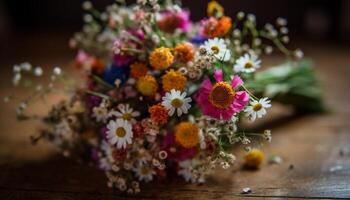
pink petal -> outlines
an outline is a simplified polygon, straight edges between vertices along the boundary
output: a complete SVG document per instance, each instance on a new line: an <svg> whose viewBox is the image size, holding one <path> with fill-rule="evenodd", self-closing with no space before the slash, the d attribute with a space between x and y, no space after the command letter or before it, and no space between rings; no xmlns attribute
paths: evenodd
<svg viewBox="0 0 350 200"><path fill-rule="evenodd" d="M238 76L234 76L231 82L231 86L234 88L235 88L243 84L243 83L242 79Z"/></svg>
<svg viewBox="0 0 350 200"><path fill-rule="evenodd" d="M202 89L210 90L212 88L212 84L210 80L208 79L207 79L203 81L202 85Z"/></svg>
<svg viewBox="0 0 350 200"><path fill-rule="evenodd" d="M222 82L223 80L223 74L222 70L215 70L214 73L214 77L217 82Z"/></svg>

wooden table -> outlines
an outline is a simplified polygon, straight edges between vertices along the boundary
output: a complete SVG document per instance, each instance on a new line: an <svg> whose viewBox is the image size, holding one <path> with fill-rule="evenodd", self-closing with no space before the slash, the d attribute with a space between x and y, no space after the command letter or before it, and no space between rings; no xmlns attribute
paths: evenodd
<svg viewBox="0 0 350 200"><path fill-rule="evenodd" d="M28 138L34 131L37 124L29 123L17 124L11 109L12 104L1 104L0 150L0 200L23 199L47 200L60 199L64 200L73 199L91 200L102 199L198 199L268 199L294 198L299 199L339 199L350 198L350 125L349 121L350 113L349 77L350 71L350 53L348 49L331 46L317 45L312 44L304 48L306 55L314 59L318 74L324 82L326 100L331 112L323 115L303 116L290 116L288 112L283 112L274 123L268 123L264 125L273 130L273 138L272 143L261 147L267 156L276 155L280 156L284 161L280 164L271 165L266 162L259 171L247 171L240 168L243 151L238 147L236 152L238 159L236 166L228 170L217 169L204 185L190 185L177 178L171 178L166 181L157 182L142 186L142 192L136 196L123 196L107 188L104 174L93 167L67 159L55 154L52 146L43 142L36 146L31 146ZM14 63L22 56L29 54L36 64L51 66L56 63L63 66L69 63L72 53L67 51L66 47L62 45L48 53L43 50L50 46L45 39L34 38L40 48L30 52L23 50L16 51L16 55L2 60L3 65ZM9 81L10 67L1 68L1 94L11 91ZM265 63L269 64L279 62L282 58L274 57L269 59ZM250 187L253 193L247 194L241 194L242 188ZM58 39L58 44L66 38ZM29 42L23 46L30 48ZM40 104L35 108L43 108Z"/></svg>

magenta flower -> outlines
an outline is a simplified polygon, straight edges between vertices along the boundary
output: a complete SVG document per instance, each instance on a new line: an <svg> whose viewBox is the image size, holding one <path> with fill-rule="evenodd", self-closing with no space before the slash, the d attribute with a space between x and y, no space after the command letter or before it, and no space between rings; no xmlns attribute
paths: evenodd
<svg viewBox="0 0 350 200"><path fill-rule="evenodd" d="M164 138L161 144L161 149L167 152L169 161L170 160L179 161L181 161L193 158L197 153L197 148L184 148L178 145L176 145L175 140L174 134L172 133L168 133Z"/></svg>
<svg viewBox="0 0 350 200"><path fill-rule="evenodd" d="M172 33L177 29L179 29L183 32L188 32L190 29L192 25L190 19L190 12L187 10L182 10L180 11L166 11L162 13L161 14L160 19L158 22L158 24L159 28L165 32Z"/></svg>
<svg viewBox="0 0 350 200"><path fill-rule="evenodd" d="M247 92L243 91L236 91L237 87L243 84L242 79L238 76L234 76L231 81L231 83L224 82L222 70L216 70L214 73L214 77L217 82L213 85L209 79L206 79L202 84L202 88L198 92L195 97L195 99L200 107L204 115L207 115L214 118L228 120L236 113L240 112L247 104L249 100L249 96Z"/></svg>

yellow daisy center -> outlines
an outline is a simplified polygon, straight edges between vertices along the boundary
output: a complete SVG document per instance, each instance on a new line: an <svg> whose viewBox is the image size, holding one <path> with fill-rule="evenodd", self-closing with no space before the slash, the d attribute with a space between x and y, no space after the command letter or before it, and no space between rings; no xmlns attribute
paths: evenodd
<svg viewBox="0 0 350 200"><path fill-rule="evenodd" d="M123 113L122 118L125 120L129 121L132 117L131 113Z"/></svg>
<svg viewBox="0 0 350 200"><path fill-rule="evenodd" d="M214 54L218 54L220 50L218 46L214 45L216 46L212 46L211 49L212 50Z"/></svg>
<svg viewBox="0 0 350 200"><path fill-rule="evenodd" d="M221 109L225 109L229 107L233 101L234 100L235 92L231 86L231 85L225 82L219 82L214 85L209 94L209 100L213 106L214 106Z"/></svg>
<svg viewBox="0 0 350 200"><path fill-rule="evenodd" d="M171 105L176 108L180 108L183 104L183 101L181 99L177 98L176 98L171 101Z"/></svg>
<svg viewBox="0 0 350 200"><path fill-rule="evenodd" d="M262 104L260 103L255 103L257 104L253 105L253 109L254 111L258 111L262 109Z"/></svg>
<svg viewBox="0 0 350 200"><path fill-rule="evenodd" d="M251 61L247 61L249 62L246 62L244 68L249 69L253 67L253 63Z"/></svg>
<svg viewBox="0 0 350 200"><path fill-rule="evenodd" d="M125 137L126 133L125 129L122 127L118 127L115 132L116 135L121 138Z"/></svg>
<svg viewBox="0 0 350 200"><path fill-rule="evenodd" d="M196 146L199 142L199 136L198 131L199 133L198 127L194 124L187 122L182 122L175 127L175 140L182 146L186 148L191 148Z"/></svg>

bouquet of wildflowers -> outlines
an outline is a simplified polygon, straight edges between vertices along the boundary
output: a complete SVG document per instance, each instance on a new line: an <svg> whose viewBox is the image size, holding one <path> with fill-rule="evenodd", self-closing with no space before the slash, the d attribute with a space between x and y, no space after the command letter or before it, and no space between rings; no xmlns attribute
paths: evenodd
<svg viewBox="0 0 350 200"><path fill-rule="evenodd" d="M239 143L248 145L252 142L272 141L269 129L259 133L246 133L238 123L246 119L252 121L264 117L271 106L271 100L296 105L321 105L319 88L309 64L302 64L296 61L304 55L300 50L288 50L285 45L289 41L286 19L278 18L275 25L268 24L261 30L257 29L255 15L239 12L235 20L225 15L223 7L214 0L208 4L208 16L196 24L190 21L190 11L181 7L181 2L150 0L138 0L136 5L128 5L120 0L109 6L102 12L96 10L90 2L85 2L82 7L88 12L84 16L85 23L82 32L76 33L70 42L70 46L78 50L74 63L82 72L86 84L74 86L60 67L54 67L48 86L36 85L25 78L30 75L42 76L44 69L25 63L14 66L14 84L35 88L34 95L22 102L17 110L19 119L41 119L46 126L38 136L32 138L33 142L43 138L53 142L65 155L86 158L104 171L108 179L108 186L130 193L136 193L140 191L139 183L165 178L170 173L175 173L192 183L201 183L216 166L227 168L235 162L235 156L228 150ZM60 82L65 84L64 90L68 92L69 98L52 107L47 116L28 115L25 111L32 101L56 91ZM262 64L261 55L270 54L274 50L282 52L288 60L285 64L258 73Z"/></svg>

